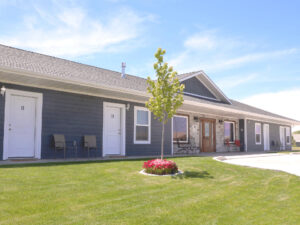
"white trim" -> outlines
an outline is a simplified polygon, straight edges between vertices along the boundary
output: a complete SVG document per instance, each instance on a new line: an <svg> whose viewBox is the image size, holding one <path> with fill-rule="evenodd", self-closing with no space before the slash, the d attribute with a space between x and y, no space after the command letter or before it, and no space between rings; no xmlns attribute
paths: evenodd
<svg viewBox="0 0 300 225"><path fill-rule="evenodd" d="M175 117L179 117L186 118L187 120L186 128L187 132L187 140L185 141L179 141L179 143L188 143L189 139L189 121L190 123L189 118L189 116L181 115L174 115L172 119L172 126L173 124L173 118ZM173 138L173 128L172 130L172 142L175 143L178 141L174 141Z"/></svg>
<svg viewBox="0 0 300 225"><path fill-rule="evenodd" d="M291 145L291 131L290 127L285 127L285 132L286 136L285 134L286 142L285 140L286 144L287 145ZM289 136L289 142L287 142L287 137ZM287 131L289 131L289 134L288 136L287 134L288 132Z"/></svg>
<svg viewBox="0 0 300 225"><path fill-rule="evenodd" d="M191 75L181 79L179 79L180 82L184 81L199 75L203 74L203 73L202 69L201 71L196 72L192 74Z"/></svg>
<svg viewBox="0 0 300 225"><path fill-rule="evenodd" d="M262 128L261 123L255 123L254 130L255 128L254 132L255 136L255 144L257 145L261 145L262 141L261 138L262 140ZM260 128L260 133L256 133L256 128L259 124ZM256 140L256 135L259 134L260 136L260 140L258 143Z"/></svg>
<svg viewBox="0 0 300 225"><path fill-rule="evenodd" d="M280 150L285 150L286 144L285 128L284 126L283 126L281 126L279 127L280 131L280 141L281 145L280 146Z"/></svg>
<svg viewBox="0 0 300 225"><path fill-rule="evenodd" d="M126 154L126 114L126 106L125 104L121 104L108 102L103 102L103 125L102 130L103 128L103 133L102 138L103 136L102 151L102 155L103 157L110 154L105 152L106 140L105 141L106 124L107 122L105 121L106 109L108 107L113 107L120 108L121 112L121 128L122 132L121 136L121 147L120 151L121 155L125 156Z"/></svg>
<svg viewBox="0 0 300 225"><path fill-rule="evenodd" d="M6 89L5 98L5 104L4 125L4 129L3 150L3 160L9 159L8 158L8 138L9 136L7 132L9 128L10 110L10 100L12 95L17 95L27 97L31 97L36 98L36 108L35 129L35 142L34 157L38 159L41 159L41 143L42 121L42 117L43 99L43 95L42 93L23 91L11 89Z"/></svg>
<svg viewBox="0 0 300 225"><path fill-rule="evenodd" d="M245 145L244 143L245 147L244 145L245 151L246 153L248 150L248 146L247 148L248 144L247 146L248 142L248 141L247 137L248 139L247 132L247 120L245 117L244 122L244 141Z"/></svg>
<svg viewBox="0 0 300 225"><path fill-rule="evenodd" d="M269 151L270 149L270 128L269 124L265 123L263 125L263 130L264 146L264 151ZM266 146L266 131L268 128L268 137L269 143L267 145L267 149ZM268 127L267 129L265 128Z"/></svg>
<svg viewBox="0 0 300 225"><path fill-rule="evenodd" d="M224 120L223 125L224 123L224 139L225 137L225 123L228 123L233 124L233 141L228 142L230 143L235 143L236 137L236 129L235 131L236 127L236 122L232 121L230 121Z"/></svg>
<svg viewBox="0 0 300 225"><path fill-rule="evenodd" d="M219 99L215 98L208 97L206 96L195 94L187 92L183 92L184 94L192 96L206 99L215 101L216 102L221 102Z"/></svg>
<svg viewBox="0 0 300 225"><path fill-rule="evenodd" d="M151 113L147 108L138 106L134 106L134 138L133 136L134 140L133 139L134 144L151 144ZM148 139L149 140L145 141L136 140L136 126L143 126L148 127ZM138 110L145 111L149 112L148 113L148 125L145 125L137 124L137 112Z"/></svg>

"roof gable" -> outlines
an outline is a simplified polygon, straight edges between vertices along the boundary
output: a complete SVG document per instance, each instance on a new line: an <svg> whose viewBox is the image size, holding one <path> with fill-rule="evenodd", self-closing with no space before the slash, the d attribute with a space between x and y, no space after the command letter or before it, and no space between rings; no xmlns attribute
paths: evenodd
<svg viewBox="0 0 300 225"><path fill-rule="evenodd" d="M185 90L186 94L190 94L202 98L207 98L207 99L219 101L224 103L231 104L231 102L229 99L213 81L202 71L198 71L196 72L189 73L185 74L182 74L178 76L180 82L184 84L187 84ZM195 81L198 80L197 82Z"/></svg>

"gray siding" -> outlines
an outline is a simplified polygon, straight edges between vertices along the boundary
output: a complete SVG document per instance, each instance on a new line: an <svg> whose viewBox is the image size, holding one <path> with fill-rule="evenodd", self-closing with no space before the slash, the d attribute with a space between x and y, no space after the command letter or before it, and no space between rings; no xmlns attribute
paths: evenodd
<svg viewBox="0 0 300 225"><path fill-rule="evenodd" d="M181 83L185 85L184 93L185 92L195 94L211 98L216 99L216 98L199 80L195 77L188 79L182 82Z"/></svg>
<svg viewBox="0 0 300 225"><path fill-rule="evenodd" d="M43 93L42 135L42 144L41 155L43 159L52 158L63 158L63 152L61 151L55 154L52 141L52 135L56 133L65 134L68 147L67 153L67 157L74 157L73 145L73 141L78 142L78 157L87 157L87 151L83 149L83 135L96 135L97 141L98 151L91 150L90 157L102 157L102 151L103 107L103 102L112 102L125 104L129 103L131 106L128 112L126 110L126 155L131 156L141 156L160 155L161 131L161 126L159 122L152 117L151 124L151 144L133 144L134 118L134 105L144 106L141 104L137 104L133 102L127 102L104 98L82 95L63 92L7 84L6 84L6 88ZM0 159L2 159L3 147L4 121L4 97L0 97ZM165 130L165 154L171 154L171 123L168 123Z"/></svg>
<svg viewBox="0 0 300 225"><path fill-rule="evenodd" d="M281 149L278 145L280 142L280 126L284 126L286 127L289 125L282 124L281 125L272 123L268 123L261 121L247 120L247 151L250 152L260 151L264 151L264 139L263 135L264 129L263 124L269 124L270 144L270 150L276 151ZM261 137L261 144L256 145L255 140L255 123L261 123L261 132L262 130ZM291 150L291 145L286 145L286 150Z"/></svg>

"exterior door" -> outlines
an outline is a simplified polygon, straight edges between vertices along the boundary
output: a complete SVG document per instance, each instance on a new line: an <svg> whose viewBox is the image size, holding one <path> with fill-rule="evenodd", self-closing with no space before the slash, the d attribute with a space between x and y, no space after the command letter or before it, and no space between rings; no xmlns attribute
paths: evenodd
<svg viewBox="0 0 300 225"><path fill-rule="evenodd" d="M285 134L284 129L285 131L284 127L280 126L280 140L281 144L280 142L280 148L281 150L285 150Z"/></svg>
<svg viewBox="0 0 300 225"><path fill-rule="evenodd" d="M201 151L204 152L215 152L215 120L211 119L202 119L202 138L201 136L202 142L202 147Z"/></svg>
<svg viewBox="0 0 300 225"><path fill-rule="evenodd" d="M11 157L35 157L35 149L36 115L36 98L15 95L11 95L9 107L9 111L8 130L7 140L8 144L8 150L7 154L8 158Z"/></svg>
<svg viewBox="0 0 300 225"><path fill-rule="evenodd" d="M107 106L105 108L104 121L105 119L104 139L105 144L104 146L104 150L106 155L117 155L121 154L121 145L122 139L121 141L122 136L121 125L121 108L117 107Z"/></svg>
<svg viewBox="0 0 300 225"><path fill-rule="evenodd" d="M264 150L266 151L270 150L270 139L269 135L270 137L269 132L269 124L265 124L263 125L264 141Z"/></svg>

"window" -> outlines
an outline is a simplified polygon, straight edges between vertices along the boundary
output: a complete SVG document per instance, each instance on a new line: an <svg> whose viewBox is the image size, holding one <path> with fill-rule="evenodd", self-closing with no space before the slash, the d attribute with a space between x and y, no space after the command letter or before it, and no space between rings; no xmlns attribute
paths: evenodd
<svg viewBox="0 0 300 225"><path fill-rule="evenodd" d="M150 144L151 142L151 117L150 111L148 109L141 107L134 107L134 144Z"/></svg>
<svg viewBox="0 0 300 225"><path fill-rule="evenodd" d="M255 123L255 143L257 144L261 144L261 124L259 123Z"/></svg>
<svg viewBox="0 0 300 225"><path fill-rule="evenodd" d="M224 121L224 136L225 140L230 140L228 141L233 143L235 140L235 124L234 122Z"/></svg>
<svg viewBox="0 0 300 225"><path fill-rule="evenodd" d="M173 117L173 142L177 142L186 143L188 142L188 116L183 116L177 115Z"/></svg>
<svg viewBox="0 0 300 225"><path fill-rule="evenodd" d="M290 129L289 127L286 127L286 142L289 146L291 144L291 140Z"/></svg>

